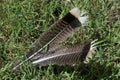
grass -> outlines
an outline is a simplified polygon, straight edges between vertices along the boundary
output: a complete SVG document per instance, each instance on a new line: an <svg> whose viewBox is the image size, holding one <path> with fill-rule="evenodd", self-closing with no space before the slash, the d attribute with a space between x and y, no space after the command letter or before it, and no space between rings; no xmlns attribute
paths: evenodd
<svg viewBox="0 0 120 80"><path fill-rule="evenodd" d="M0 64L1 62L0 69L0 79L3 80L18 80L20 79L25 80L29 79L30 80L116 80L120 79L120 1L118 0L78 0L70 2L68 2L65 0L50 0L52 1L46 0L43 1L39 0L1 0L0 3ZM98 42L103 42L98 45L98 46L95 57L87 64L81 63L81 65L75 66L74 67L70 66L58 66L36 67L28 67L25 63L19 70L15 72L11 71L11 65L15 60L17 58L21 58L22 55L25 55L29 48L32 42L40 36L40 34L47 30L48 26L50 25L63 16L71 9L75 6L79 7L82 10L86 10L89 14L90 19L88 25L84 27L81 27L79 31L74 35L72 36L68 42L69 43L75 43L76 41L83 42L89 39L98 39Z"/></svg>

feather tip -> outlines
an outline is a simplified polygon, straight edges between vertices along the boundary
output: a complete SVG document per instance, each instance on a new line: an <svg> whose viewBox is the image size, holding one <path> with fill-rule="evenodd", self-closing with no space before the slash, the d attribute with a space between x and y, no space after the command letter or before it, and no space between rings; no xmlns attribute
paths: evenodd
<svg viewBox="0 0 120 80"><path fill-rule="evenodd" d="M88 63L91 58L92 60L92 56L96 53L96 48L97 46L95 44L98 39L96 39L92 41L91 44L90 49L88 53L84 62L84 63Z"/></svg>
<svg viewBox="0 0 120 80"><path fill-rule="evenodd" d="M71 14L77 18L81 17L80 16L80 12L79 8L75 7L77 8L73 8L70 12Z"/></svg>

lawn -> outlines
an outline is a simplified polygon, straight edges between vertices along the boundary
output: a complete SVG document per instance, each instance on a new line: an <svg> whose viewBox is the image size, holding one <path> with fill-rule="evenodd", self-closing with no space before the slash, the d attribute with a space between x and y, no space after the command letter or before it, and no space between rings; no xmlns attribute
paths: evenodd
<svg viewBox="0 0 120 80"><path fill-rule="evenodd" d="M0 0L0 80L21 80L19 79L26 80L119 80L120 78L120 1L118 0L70 0L72 1L66 0ZM16 59L20 59L29 50L30 46L41 34L42 33L46 31L51 24L52 24L57 20L61 18L69 11L74 7L78 7L81 11L84 10L88 12L89 20L89 21L84 27L80 27L79 31L70 37L67 42L69 44L74 44L78 42L81 43L91 39L98 39L98 43L96 52L95 56L91 59L89 63L85 64L86 63L81 63L80 65L74 66L63 66L51 65L44 67L39 66L33 67L31 67L26 64L22 65L20 69L16 71L12 71L11 66L12 68L12 65Z"/></svg>

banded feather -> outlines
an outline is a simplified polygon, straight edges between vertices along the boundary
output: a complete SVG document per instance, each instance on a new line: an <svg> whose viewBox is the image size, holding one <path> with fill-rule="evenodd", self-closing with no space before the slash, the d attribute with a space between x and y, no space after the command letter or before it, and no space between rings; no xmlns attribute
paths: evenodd
<svg viewBox="0 0 120 80"><path fill-rule="evenodd" d="M95 53L95 49L94 42L96 41L89 41L83 44L79 44L67 47L65 47L65 46L59 49L54 51L48 52L45 54L40 54L36 57L38 58L33 58L32 60L32 64L34 65L39 64L41 66L45 66L50 64L52 65L56 64L57 65L77 65L84 61L88 61L87 62L90 60L88 59L93 57L91 56Z"/></svg>
<svg viewBox="0 0 120 80"><path fill-rule="evenodd" d="M80 12L78 8L75 8L73 9L61 19L57 21L52 25L50 26L48 30L43 33L31 46L31 47L28 53L27 52L27 57L28 57L33 54L33 53L37 51L49 42L53 38L64 29L64 31L51 43L48 45L52 45L52 43L57 42L57 44L54 44L57 45L59 43L64 42L70 35L72 33L78 30L80 26L86 22L88 17L84 16L85 17L80 17ZM60 42L60 39L59 41L60 36L65 36L67 37L62 37ZM67 32L67 34L65 33L63 32ZM52 48L52 46L49 47ZM69 30L68 32L66 31ZM81 14L83 14L82 12Z"/></svg>
<svg viewBox="0 0 120 80"><path fill-rule="evenodd" d="M26 61L27 61L39 54L41 54L41 51L48 46L49 46L49 48L48 52L53 49L55 50L55 47L56 49L58 44L63 42L70 36L72 32L76 31L76 28L78 31L78 27L85 23L85 21L86 21L88 17L84 16L86 17L82 16L84 17L80 17L80 12L78 8L75 8L73 9L61 19L57 21L52 25L49 28L49 29L42 34L41 35L36 41L32 44L30 49L28 53L27 51L27 55L23 58L23 62L18 61L17 64L16 63L13 69L16 69L22 64ZM61 37L61 41L60 39ZM82 20L84 21L81 21Z"/></svg>

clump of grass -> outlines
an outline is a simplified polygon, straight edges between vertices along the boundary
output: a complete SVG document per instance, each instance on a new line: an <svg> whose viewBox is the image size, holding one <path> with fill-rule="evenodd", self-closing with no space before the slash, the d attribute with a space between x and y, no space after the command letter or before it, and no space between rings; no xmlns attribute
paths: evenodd
<svg viewBox="0 0 120 80"><path fill-rule="evenodd" d="M4 1L4 0L0 3L0 57L0 78L4 80L5 79L28 79L55 80L75 80L82 79L80 80L107 79L113 79L117 80L120 76L120 53L119 55L120 49L120 17L120 5L119 0L110 1L108 0L78 0L70 2L55 0L48 1L30 0L8 0ZM98 47L95 57L87 64L83 64L76 66L73 67L69 66L58 66L36 67L30 67L25 64L21 67L18 71L14 72L11 71L11 65L16 58L20 58L23 55L25 55L33 41L40 36L40 34L47 30L50 24L51 24L59 18L60 18L66 14L70 9L74 7L75 6L79 7L82 11L82 9L86 10L89 14L90 20L87 26L83 27L80 28L79 32L72 36L68 42L69 43L76 43L76 41L82 42L87 40L90 39L97 39L102 42ZM59 10L60 10L57 16L54 14Z"/></svg>

